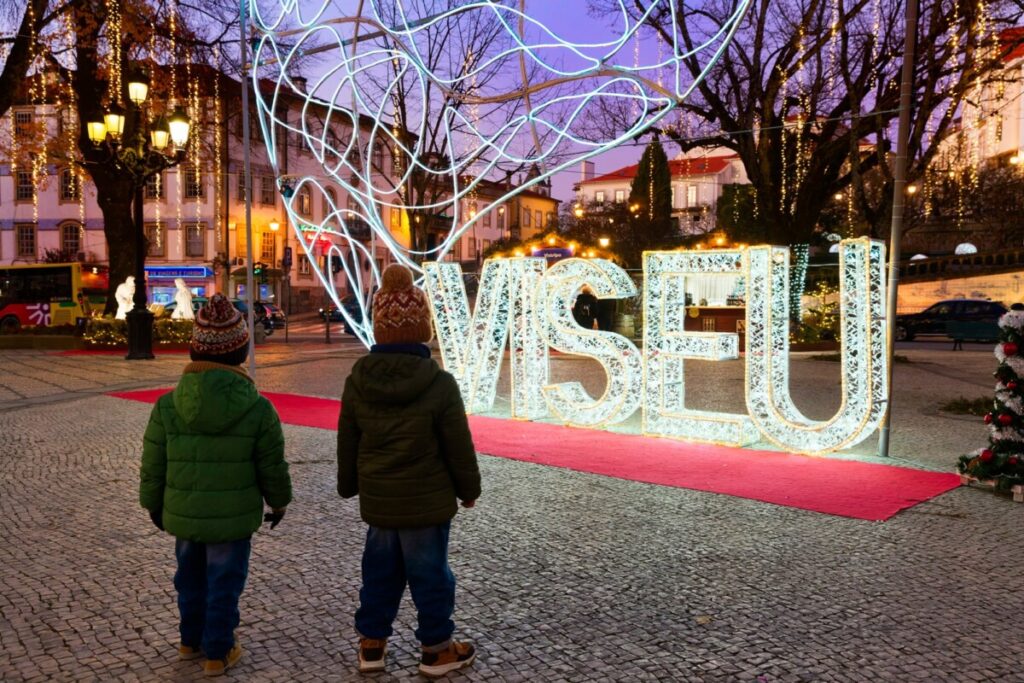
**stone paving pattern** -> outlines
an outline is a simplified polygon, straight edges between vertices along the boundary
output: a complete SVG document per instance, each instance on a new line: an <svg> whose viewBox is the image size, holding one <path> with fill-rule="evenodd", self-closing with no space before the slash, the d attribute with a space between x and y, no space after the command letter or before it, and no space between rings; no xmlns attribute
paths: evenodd
<svg viewBox="0 0 1024 683"><path fill-rule="evenodd" d="M476 641L480 653L476 665L454 681L1024 681L1022 666L1024 507L983 491L961 488L879 524L840 518L719 495L650 485L481 456L485 492L475 510L460 512L454 525L451 559L458 581L457 632ZM36 352L3 352L0 360L0 681L202 681L196 662L176 662L173 539L153 529L136 500L141 435L150 407L101 395L106 389L172 384L186 361L182 355L130 363L114 357L62 357ZM364 531L355 503L336 496L333 432L285 425L296 498L281 526L256 536L239 633L247 654L228 679L251 681L357 681L352 623L359 585L359 559ZM937 404L950 397L987 395L994 361L989 353L908 352L914 363L898 366L894 456L921 466L948 470L959 453L985 442L981 420L939 414ZM272 345L260 352L260 388L336 397L358 351L340 346L285 349ZM691 363L687 368L695 405L741 408L743 367L737 363ZM793 363L798 404L825 414L836 405L837 364L799 359ZM392 640L387 673L366 677L375 682L417 678L412 605L406 597ZM584 375L591 390L600 389L601 374L587 361L555 359L556 378ZM856 450L871 453L873 439Z"/></svg>

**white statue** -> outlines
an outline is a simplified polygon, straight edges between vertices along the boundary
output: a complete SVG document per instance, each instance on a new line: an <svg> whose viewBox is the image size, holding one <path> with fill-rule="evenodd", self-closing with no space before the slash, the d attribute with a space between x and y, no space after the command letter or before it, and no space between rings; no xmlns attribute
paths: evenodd
<svg viewBox="0 0 1024 683"><path fill-rule="evenodd" d="M192 304L192 295L184 280L180 278L176 278L174 282L176 287L175 298L175 307L170 318L175 319L181 319L190 320L194 319L194 314Z"/></svg>
<svg viewBox="0 0 1024 683"><path fill-rule="evenodd" d="M118 286L115 292L115 297L118 307L115 317L116 319L125 320L127 314L133 307L133 299L135 292L135 280L134 276L128 276L124 282Z"/></svg>

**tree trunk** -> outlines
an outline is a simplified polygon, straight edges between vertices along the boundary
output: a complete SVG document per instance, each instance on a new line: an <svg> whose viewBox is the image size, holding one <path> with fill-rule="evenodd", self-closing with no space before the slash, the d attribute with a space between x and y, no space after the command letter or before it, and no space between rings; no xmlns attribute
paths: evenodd
<svg viewBox="0 0 1024 683"><path fill-rule="evenodd" d="M132 203L134 187L130 176L109 171L106 167L90 168L92 177L97 189L97 202L103 215L105 239L108 247L109 269L109 279L106 304L104 313L116 313L117 303L114 298L114 293L118 285L135 272L135 228L132 218ZM145 282L136 282L136 288L145 287Z"/></svg>

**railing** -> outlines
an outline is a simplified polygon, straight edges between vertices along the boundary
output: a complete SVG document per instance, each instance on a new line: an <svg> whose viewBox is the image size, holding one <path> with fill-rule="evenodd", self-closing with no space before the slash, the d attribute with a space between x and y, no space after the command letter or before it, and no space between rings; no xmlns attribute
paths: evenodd
<svg viewBox="0 0 1024 683"><path fill-rule="evenodd" d="M1012 249L1000 251L932 258L905 262L900 265L900 280L925 279L936 279L946 277L960 277L1004 270L1017 270L1024 269L1024 249Z"/></svg>

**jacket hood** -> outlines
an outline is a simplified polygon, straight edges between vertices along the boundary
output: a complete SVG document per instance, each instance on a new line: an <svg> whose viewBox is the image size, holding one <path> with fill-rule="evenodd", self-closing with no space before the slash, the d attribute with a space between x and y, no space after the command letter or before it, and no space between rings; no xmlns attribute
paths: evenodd
<svg viewBox="0 0 1024 683"><path fill-rule="evenodd" d="M173 403L177 413L190 429L200 433L217 433L233 425L252 408L259 398L259 394L251 381L235 371L226 367L222 369L211 368L198 372L185 372L173 393Z"/></svg>
<svg viewBox="0 0 1024 683"><path fill-rule="evenodd" d="M407 404L423 393L432 383L441 370L433 359L402 353L371 353L358 361L353 368L350 379L364 400L373 403Z"/></svg>

